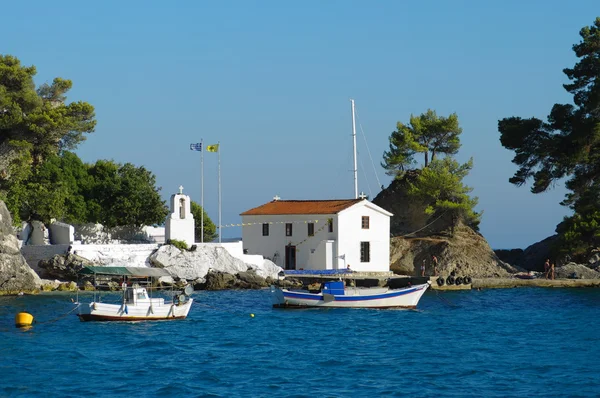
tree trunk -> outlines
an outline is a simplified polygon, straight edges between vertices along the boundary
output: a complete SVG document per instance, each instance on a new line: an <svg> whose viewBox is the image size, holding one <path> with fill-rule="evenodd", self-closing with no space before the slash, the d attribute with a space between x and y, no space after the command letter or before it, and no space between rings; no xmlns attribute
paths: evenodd
<svg viewBox="0 0 600 398"><path fill-rule="evenodd" d="M433 162L435 160L436 152L435 150L432 150L431 162Z"/></svg>
<svg viewBox="0 0 600 398"><path fill-rule="evenodd" d="M424 167L427 167L428 165L428 154L429 156L427 149L424 154L425 156L425 162Z"/></svg>

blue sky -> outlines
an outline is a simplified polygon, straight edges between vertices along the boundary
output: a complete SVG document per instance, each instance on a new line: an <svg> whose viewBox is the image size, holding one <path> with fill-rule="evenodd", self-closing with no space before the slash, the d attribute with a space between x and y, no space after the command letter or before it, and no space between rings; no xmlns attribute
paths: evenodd
<svg viewBox="0 0 600 398"><path fill-rule="evenodd" d="M165 200L182 184L195 201L200 201L200 155L189 150L189 144L203 139L206 144L221 143L223 224L240 223L239 213L271 200L276 194L285 199L329 199L353 197L350 97L355 98L358 118L359 189L374 197L379 192L377 177L386 187L390 181L379 165L397 121L407 122L410 116L433 108L441 115L457 112L463 131L459 161L474 157L474 169L466 180L479 198L478 210L484 210L481 232L494 248L523 248L552 234L556 225L569 211L558 204L565 193L562 183L546 194L532 195L527 187L516 188L507 182L514 172L511 153L500 146L497 120L511 116L545 118L553 104L571 100L561 85L567 81L561 70L577 61L570 47L579 40L578 31L600 15L598 0L579 0L576 6L563 1L199 1L9 2L2 6L0 53L16 55L24 64L38 67L37 83L51 82L56 75L74 81L68 100L85 100L96 106L97 129L76 152L88 163L101 158L143 165L155 173ZM217 221L217 154L205 153L204 184L205 209ZM224 237L241 236L239 228L224 229ZM375 172L365 144L365 137L375 165Z"/></svg>

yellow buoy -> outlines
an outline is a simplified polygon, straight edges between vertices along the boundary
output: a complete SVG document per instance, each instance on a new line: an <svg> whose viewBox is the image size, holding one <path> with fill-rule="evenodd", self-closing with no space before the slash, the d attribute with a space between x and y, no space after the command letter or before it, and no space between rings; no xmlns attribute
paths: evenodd
<svg viewBox="0 0 600 398"><path fill-rule="evenodd" d="M250 317L254 318L256 316L252 313L251 312Z"/></svg>
<svg viewBox="0 0 600 398"><path fill-rule="evenodd" d="M20 328L24 327L28 327L32 325L34 318L31 314L23 312L19 312L15 317L15 323L16 327Z"/></svg>

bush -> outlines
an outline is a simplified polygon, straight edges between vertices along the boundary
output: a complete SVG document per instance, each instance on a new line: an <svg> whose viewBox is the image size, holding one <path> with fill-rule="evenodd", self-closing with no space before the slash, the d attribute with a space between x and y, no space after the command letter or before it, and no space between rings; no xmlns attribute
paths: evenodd
<svg viewBox="0 0 600 398"><path fill-rule="evenodd" d="M177 247L179 250L184 251L188 250L188 248L187 244L183 241L173 239L169 239L167 242L167 244Z"/></svg>

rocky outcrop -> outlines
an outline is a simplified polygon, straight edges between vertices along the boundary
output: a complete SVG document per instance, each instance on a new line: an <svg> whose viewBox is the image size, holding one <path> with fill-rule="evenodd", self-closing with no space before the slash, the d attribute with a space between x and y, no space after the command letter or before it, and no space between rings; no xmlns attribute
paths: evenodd
<svg viewBox="0 0 600 398"><path fill-rule="evenodd" d="M521 270L500 260L483 237L465 225L458 225L453 236L434 235L426 237L415 238L391 237L391 270L398 274L419 275L421 266L425 259L426 269L426 275L434 275L432 257L436 256L438 260L438 272L442 275L447 275L454 270L460 275L475 277L505 277Z"/></svg>
<svg viewBox="0 0 600 398"><path fill-rule="evenodd" d="M40 286L41 281L36 273L29 267L20 253L19 244L12 227L12 219L4 202L0 201L0 294L16 294L20 292L31 292L36 290Z"/></svg>
<svg viewBox="0 0 600 398"><path fill-rule="evenodd" d="M38 267L42 270L41 276L44 278L55 278L60 280L75 281L78 279L78 272L82 270L87 265L94 265L94 263L85 258L70 253L66 255L56 255L48 260L42 260L38 263Z"/></svg>
<svg viewBox="0 0 600 398"><path fill-rule="evenodd" d="M153 266L163 268L169 272L173 277L191 281L196 287L212 290L235 288L255 288L267 286L266 278L275 279L282 269L269 260L265 260L262 266L252 266L234 257L224 248L217 246L200 246L194 251L182 251L171 245L163 245L150 256L150 261Z"/></svg>
<svg viewBox="0 0 600 398"><path fill-rule="evenodd" d="M420 275L421 266L425 259L427 275L434 275L432 258L435 254L438 260L438 271L443 274L447 274L454 270L464 275L475 277L493 277L506 276L519 270L499 258L490 247L485 238L471 228L458 222L452 234L453 220L449 217L432 218L425 213L426 204L415 200L406 194L411 181L418 177L418 171L410 171L401 179L395 180L375 197L372 202L394 214L391 219L390 226L392 236L390 244L390 257L391 270L398 274Z"/></svg>
<svg viewBox="0 0 600 398"><path fill-rule="evenodd" d="M551 255L552 247L556 242L558 238L558 235L553 235L539 242L532 244L524 250L519 249L505 250L497 250L495 251L499 258L511 264L527 270L537 271L539 272L544 271L544 264L546 259L550 259L558 264L561 264L561 262L553 260Z"/></svg>

